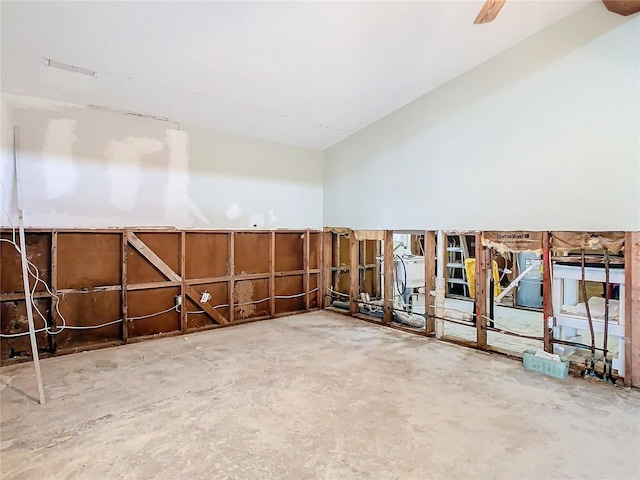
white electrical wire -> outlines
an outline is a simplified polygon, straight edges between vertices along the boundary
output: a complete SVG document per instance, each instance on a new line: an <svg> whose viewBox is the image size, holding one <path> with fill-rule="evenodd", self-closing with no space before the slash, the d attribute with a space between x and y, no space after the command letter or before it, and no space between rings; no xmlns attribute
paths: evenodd
<svg viewBox="0 0 640 480"><path fill-rule="evenodd" d="M338 292L329 287L328 286L328 290L336 295L345 297L349 298L351 296L348 294L344 294L340 292Z"/></svg>
<svg viewBox="0 0 640 480"><path fill-rule="evenodd" d="M235 304L235 306L243 306L245 305L261 303L270 299L268 296L267 298L260 300ZM307 293L302 293L294 295L286 296L274 296L275 299L287 299L301 297ZM187 314L198 314L207 313L203 310L196 311L187 311ZM229 307L228 303L221 305L217 305L213 307L214 309L218 308ZM318 287L314 289L307 292L310 294L318 291Z"/></svg>

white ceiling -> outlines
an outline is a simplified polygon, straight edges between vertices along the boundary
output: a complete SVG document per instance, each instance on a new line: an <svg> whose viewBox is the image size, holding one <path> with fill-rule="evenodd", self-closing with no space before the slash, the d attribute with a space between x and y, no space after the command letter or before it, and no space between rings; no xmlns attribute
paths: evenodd
<svg viewBox="0 0 640 480"><path fill-rule="evenodd" d="M508 1L495 22L481 26L471 23L484 1L447 1L411 2L5 2L1 4L2 68L2 90L88 105L95 105L165 117L179 122L322 150L586 5L589 1ZM46 67L43 57L98 72L95 78Z"/></svg>

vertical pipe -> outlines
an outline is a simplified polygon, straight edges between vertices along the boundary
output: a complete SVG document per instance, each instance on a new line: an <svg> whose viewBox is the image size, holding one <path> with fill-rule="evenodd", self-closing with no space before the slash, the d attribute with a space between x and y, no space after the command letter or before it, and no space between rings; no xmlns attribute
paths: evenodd
<svg viewBox="0 0 640 480"><path fill-rule="evenodd" d="M445 236L443 230L438 230L437 235L437 259L436 264L435 295L435 308L436 322L435 328L436 338L440 339L444 334L444 321L441 319L445 317L445 279L444 274L446 261L445 256L446 248Z"/></svg>
<svg viewBox="0 0 640 480"><path fill-rule="evenodd" d="M394 302L393 295L393 287L394 279L393 268L394 264L393 249L393 231L385 229L384 234L383 256L384 254L384 295L383 293L384 304L383 323L390 323L393 317L393 306Z"/></svg>
<svg viewBox="0 0 640 480"><path fill-rule="evenodd" d="M435 289L434 274L436 269L435 262L435 253L436 247L435 236L435 232L431 231L425 231L424 242L425 285L425 325L427 334L433 334L435 330L434 308L431 306L432 302L431 291Z"/></svg>
<svg viewBox="0 0 640 480"><path fill-rule="evenodd" d="M17 127L14 126L13 135L14 133L14 166L16 199L19 223L19 234L22 268L23 284L25 292L25 303L29 329L29 333L35 372L39 396L40 405L45 405L45 397L40 366L39 356L33 316L31 292L29 283L28 268L26 252L26 241L25 237L23 213L20 202L19 187L19 170L17 153L18 143L18 134Z"/></svg>
<svg viewBox="0 0 640 480"><path fill-rule="evenodd" d="M350 290L349 297L350 295L349 310L351 315L359 312L359 304L355 303L359 298L359 278L360 274L359 263L359 253L358 255L359 247L358 242L355 236L355 233L352 229L349 234L349 268Z"/></svg>
<svg viewBox="0 0 640 480"><path fill-rule="evenodd" d="M550 234L546 231L542 233L543 249L542 269L543 275L543 332L544 350L550 353L553 351L552 336L553 314L552 289L551 270L552 266L551 262L550 247ZM516 294L514 291L514 299Z"/></svg>

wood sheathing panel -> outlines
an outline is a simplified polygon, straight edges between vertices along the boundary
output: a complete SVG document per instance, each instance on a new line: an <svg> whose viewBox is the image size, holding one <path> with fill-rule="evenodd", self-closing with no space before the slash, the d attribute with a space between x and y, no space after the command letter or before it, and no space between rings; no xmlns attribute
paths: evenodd
<svg viewBox="0 0 640 480"><path fill-rule="evenodd" d="M186 253L185 257L186 273L186 278L191 279L221 277L228 275L228 257L229 253L228 244L228 234L224 233L186 233Z"/></svg>
<svg viewBox="0 0 640 480"><path fill-rule="evenodd" d="M302 270L304 267L304 233L276 233L275 240L275 269L277 272Z"/></svg>
<svg viewBox="0 0 640 480"><path fill-rule="evenodd" d="M57 289L88 289L93 287L119 285L121 277L121 233L108 234L68 233L58 233L57 248Z"/></svg>
<svg viewBox="0 0 640 480"><path fill-rule="evenodd" d="M321 236L317 233L310 233L310 238L309 243L310 247L309 260L309 268L313 270L320 268L319 259L320 246Z"/></svg>
<svg viewBox="0 0 640 480"><path fill-rule="evenodd" d="M180 287L170 287L145 290L128 291L128 315L129 319L144 316L168 309L175 305L175 296L180 294ZM179 314L175 309L171 311L145 319L133 320L127 323L128 338L152 335L163 333L175 332L180 330L180 319Z"/></svg>
<svg viewBox="0 0 640 480"><path fill-rule="evenodd" d="M289 276L276 278L275 283L275 292L276 296L289 296L298 295L304 292L304 279L303 275L296 275L294 276ZM303 310L305 307L305 300L303 295L298 297L284 299L276 298L276 314L294 311Z"/></svg>
<svg viewBox="0 0 640 480"><path fill-rule="evenodd" d="M192 330L218 324L207 315L203 313L188 313L191 312L203 312L202 306L187 298L185 302L185 306L187 310L187 329ZM207 292L211 295L211 299L207 302L214 307L221 305L226 305L228 300L228 286L227 282L221 282L219 283L214 283L195 285L192 287L200 294ZM215 309L227 319L229 315L229 308L227 306Z"/></svg>
<svg viewBox="0 0 640 480"><path fill-rule="evenodd" d="M235 282L234 300L235 310L235 321L264 316L269 315L269 283L268 279L259 279L255 280L247 280ZM259 300L265 300L258 303L251 303Z"/></svg>
<svg viewBox="0 0 640 480"><path fill-rule="evenodd" d="M234 251L235 259L235 275L244 273L248 274L269 273L269 246L270 236L268 232L263 233L235 233L235 247Z"/></svg>
<svg viewBox="0 0 640 480"><path fill-rule="evenodd" d="M305 236L305 232L281 231L241 232L101 230L73 230L51 231L35 229L27 232L27 256L38 268L41 276L60 297L60 310L69 327L90 327L115 322L98 328L68 328L55 336L42 332L36 334L40 351L45 354L67 353L93 346L104 346L143 337L189 331L227 324L232 316L235 322L305 309L308 300L308 308L317 308L322 291L289 299L273 299L273 311L271 294L286 296L303 294L308 280L308 290L315 290L319 285L320 247L321 235L314 231ZM5 335L28 332L19 253L9 244L3 241L0 245L2 302L0 331ZM3 364L16 358L31 358L29 335L0 339L0 354ZM63 323L53 309L48 293L39 284L34 301L54 331ZM182 325L182 315L173 308L180 293L184 293L182 310L194 312L207 309L208 314L197 313L187 314ZM199 295L206 291L212 295L206 306L199 302ZM343 290L348 291L349 277L346 270L341 274ZM44 322L35 315L36 328L43 328ZM235 308L226 306L212 310L215 306L228 304L231 298ZM11 232L5 230L0 233L3 238L11 238ZM344 253L348 256L348 238L344 237L347 246ZM273 259L269 249L273 237ZM308 241L308 262L304 259ZM138 251L143 250L148 259Z"/></svg>
<svg viewBox="0 0 640 480"><path fill-rule="evenodd" d="M180 233L136 233L136 236L148 247L165 263L175 272L180 275ZM146 259L134 248L132 246L128 250L128 261L127 266L128 284L134 284L167 281L167 278L161 273Z"/></svg>
<svg viewBox="0 0 640 480"><path fill-rule="evenodd" d="M29 331L26 311L26 302L22 300L4 302L0 303L1 333L5 335L23 333ZM20 358L31 358L31 349L29 335L9 338L2 338L2 342L0 342L0 352L2 363L9 359ZM36 334L39 353L50 352L50 346L47 333L44 332ZM50 299L35 299L34 304L48 320L50 317ZM36 329L44 328L44 323L34 310L34 321Z"/></svg>
<svg viewBox="0 0 640 480"><path fill-rule="evenodd" d="M0 278L0 289L1 293L18 293L24 291L22 273L21 254L10 244L4 241L0 243L0 257L1 261ZM49 283L50 279L50 266L51 238L50 234L26 234L27 254L27 259L34 264L39 270L41 278ZM46 289L40 282L36 288L37 293ZM13 240L11 234L2 234L1 238L9 240ZM31 285L33 286L34 279L30 279ZM19 242L16 236L16 243L20 243Z"/></svg>
<svg viewBox="0 0 640 480"><path fill-rule="evenodd" d="M110 291L106 292L94 292L66 294L61 297L59 307L61 313L69 325L86 327L100 325L112 322L121 318L120 307L121 300L119 291ZM52 338L57 350L63 350L92 344L119 341L121 337L121 322L95 329L66 329Z"/></svg>

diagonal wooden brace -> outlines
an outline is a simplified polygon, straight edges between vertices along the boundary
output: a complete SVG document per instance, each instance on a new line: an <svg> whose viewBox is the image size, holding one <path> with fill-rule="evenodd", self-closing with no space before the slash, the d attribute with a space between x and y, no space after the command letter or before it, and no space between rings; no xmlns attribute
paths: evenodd
<svg viewBox="0 0 640 480"><path fill-rule="evenodd" d="M175 272L154 252L141 240L132 232L127 232L127 242L131 245L148 261L161 273L168 279L172 281L182 281L182 277ZM200 295L192 286L187 286L185 292L188 297L197 304L201 306L206 313L214 320L221 325L225 325L229 323L227 319L207 303L200 303Z"/></svg>

